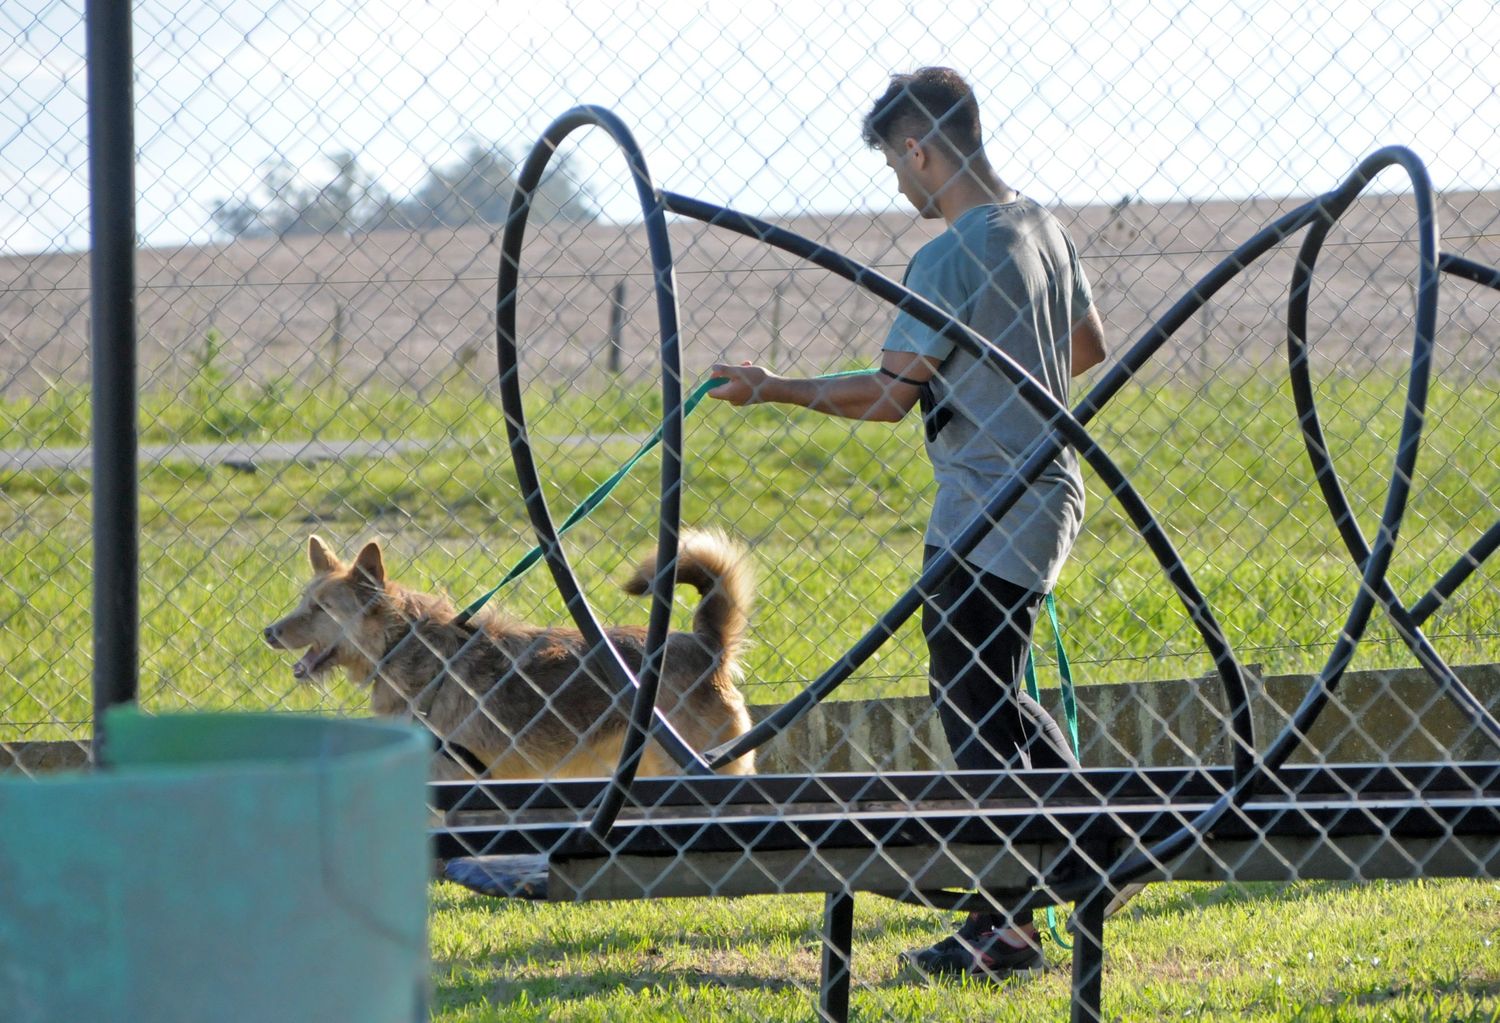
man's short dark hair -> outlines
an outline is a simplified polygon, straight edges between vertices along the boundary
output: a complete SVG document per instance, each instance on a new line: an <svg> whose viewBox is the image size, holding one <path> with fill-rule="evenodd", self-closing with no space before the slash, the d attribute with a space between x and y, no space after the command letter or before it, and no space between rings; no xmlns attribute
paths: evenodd
<svg viewBox="0 0 1500 1023"><path fill-rule="evenodd" d="M963 158L972 156L981 150L982 144L978 104L973 90L957 71L944 67L923 67L909 73L892 75L887 89L865 117L862 128L863 139L870 148L898 148L905 138L926 142L937 141L950 157Z"/></svg>

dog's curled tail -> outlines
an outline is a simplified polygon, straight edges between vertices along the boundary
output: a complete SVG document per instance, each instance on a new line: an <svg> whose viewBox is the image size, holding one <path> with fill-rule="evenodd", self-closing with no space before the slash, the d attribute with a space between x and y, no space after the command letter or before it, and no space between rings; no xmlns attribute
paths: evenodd
<svg viewBox="0 0 1500 1023"><path fill-rule="evenodd" d="M726 662L732 662L738 655L743 644L754 594L754 575L745 547L719 530L686 530L680 535L676 575L677 581L692 586L703 596L694 616L694 631L712 647L723 650ZM656 572L655 553L645 558L623 587L634 596L646 593Z"/></svg>

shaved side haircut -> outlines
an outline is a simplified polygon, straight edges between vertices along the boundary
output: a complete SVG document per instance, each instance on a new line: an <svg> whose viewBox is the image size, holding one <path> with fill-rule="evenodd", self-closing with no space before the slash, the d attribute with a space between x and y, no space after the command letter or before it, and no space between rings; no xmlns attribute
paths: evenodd
<svg viewBox="0 0 1500 1023"><path fill-rule="evenodd" d="M981 151L982 141L978 103L972 88L957 71L946 67L923 67L909 73L893 75L886 91L875 103L862 124L862 138L871 149L899 149L905 138L913 138L925 144L936 143L948 158L960 164Z"/></svg>

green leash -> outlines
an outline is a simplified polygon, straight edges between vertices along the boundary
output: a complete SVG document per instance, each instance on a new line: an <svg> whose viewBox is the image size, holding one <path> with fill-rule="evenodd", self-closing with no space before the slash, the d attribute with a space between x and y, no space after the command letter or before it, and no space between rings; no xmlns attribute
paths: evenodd
<svg viewBox="0 0 1500 1023"><path fill-rule="evenodd" d="M664 424L655 429L634 455L596 489L563 521L558 530L559 537L585 518L601 504L642 458L661 442L664 432ZM1044 601L1053 630L1066 720L1075 757L1080 754L1077 714L1072 674L1063 643L1053 595L1048 592ZM491 589L466 607L459 616L459 623L465 623L502 589L536 564L544 556L540 545L534 547ZM711 378L694 389L684 401L682 414L684 419L694 411L710 391L728 381L724 378ZM1033 699L1040 699L1032 655L1029 650L1024 672L1027 690ZM1062 948L1070 950L1072 946L1059 934L1054 907L1048 907L1046 912L1048 927L1053 938ZM819 379L830 379L871 373L866 369L822 375Z"/></svg>
<svg viewBox="0 0 1500 1023"><path fill-rule="evenodd" d="M1073 677L1064 646L1053 594L1049 592L1043 600L1053 629L1064 710L1073 752L1076 758L1081 755ZM1025 683L1028 694L1039 703L1039 689L1032 655L1029 650L1025 667ZM1049 933L1062 949L1071 950L1071 943L1064 939L1059 931L1055 908L1049 905L1046 910L1046 917Z"/></svg>
<svg viewBox="0 0 1500 1023"><path fill-rule="evenodd" d="M1064 710L1073 752L1076 758L1081 756L1080 744L1073 676L1064 646L1053 593L1048 593L1043 600L1053 630ZM1033 659L1029 650L1024 674L1028 694L1034 699L1039 700L1039 692Z"/></svg>
<svg viewBox="0 0 1500 1023"><path fill-rule="evenodd" d="M634 455L603 483L587 496L559 526L558 535L562 535L589 515L615 488L630 472L638 462L662 441L665 423L657 427ZM465 608L460 617L460 622L466 622L503 588L523 574L543 557L542 546L533 547L495 586ZM684 418L693 412L710 390L728 381L724 378L711 378L694 389L684 401L682 414Z"/></svg>
<svg viewBox="0 0 1500 1023"><path fill-rule="evenodd" d="M590 494L563 522L558 529L559 537L589 515L615 488L630 472L638 462L661 442L664 432L664 424L657 427L632 457ZM491 599L503 588L534 566L543 556L543 548L539 545L534 547L491 589L465 608L458 618L460 624L466 623ZM684 419L694 411L709 391L728 382L727 378L710 378L692 391L683 403L682 415ZM875 371L855 370L822 375L817 379L828 379L867 374Z"/></svg>

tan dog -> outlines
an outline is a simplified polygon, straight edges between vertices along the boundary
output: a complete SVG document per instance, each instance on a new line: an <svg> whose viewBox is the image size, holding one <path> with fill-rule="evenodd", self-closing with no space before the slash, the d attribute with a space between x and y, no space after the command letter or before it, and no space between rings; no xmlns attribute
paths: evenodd
<svg viewBox="0 0 1500 1023"><path fill-rule="evenodd" d="M589 652L576 628L540 628L501 614L483 613L461 626L455 608L446 598L412 591L387 578L380 545L371 541L347 567L314 535L308 549L314 576L296 610L263 630L267 644L278 649L307 649L293 667L294 677L309 682L341 666L355 682L371 686L371 709L378 715L419 718L451 749L457 746L493 778L594 777L611 775L617 761L634 691L618 692L601 668L602 651ZM718 532L685 532L681 537L676 578L702 593L691 631L670 633L657 705L688 743L701 752L747 732L751 723L736 681L754 584L745 550ZM622 627L606 630L633 671L640 671L646 629ZM677 765L653 741L646 746L640 770L643 775L676 773ZM631 594L645 594L655 570L653 555L623 586ZM724 767L725 773L753 773L753 752Z"/></svg>

